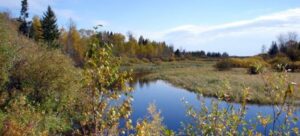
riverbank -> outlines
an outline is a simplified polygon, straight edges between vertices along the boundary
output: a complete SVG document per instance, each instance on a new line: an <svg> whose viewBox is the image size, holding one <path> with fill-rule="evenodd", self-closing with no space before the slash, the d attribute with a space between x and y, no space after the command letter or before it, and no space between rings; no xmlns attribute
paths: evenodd
<svg viewBox="0 0 300 136"><path fill-rule="evenodd" d="M250 88L248 100L249 103L262 104L272 104L273 102L277 103L270 95L268 92L264 91L264 82L261 75L251 75L247 73L247 69L241 68L235 68L229 71L218 71L213 67L217 60L210 60L201 59L197 60L193 60L177 61L169 62L151 63L147 63L131 64L127 66L123 66L123 69L133 69L134 72L138 72L147 73L147 74L140 77L144 80L164 80L178 87L186 89L195 92L203 94L205 96L210 96L217 97L221 95L224 96L228 96L229 100L235 102L241 102L242 100L243 92L242 94L244 88L248 87ZM299 84L300 82L300 73L288 73L289 80ZM295 91L295 98L300 101L300 93ZM296 91L300 91L297 88ZM276 74L275 72L272 73Z"/></svg>

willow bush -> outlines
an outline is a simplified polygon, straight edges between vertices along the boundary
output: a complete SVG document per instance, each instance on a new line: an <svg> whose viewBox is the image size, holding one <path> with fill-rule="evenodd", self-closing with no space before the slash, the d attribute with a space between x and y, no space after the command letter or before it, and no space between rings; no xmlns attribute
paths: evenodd
<svg viewBox="0 0 300 136"><path fill-rule="evenodd" d="M101 46L96 38L92 40L89 50L87 54L86 63L84 67L83 76L83 88L84 94L82 97L80 108L81 113L80 124L81 127L76 133L83 135L112 135L129 134L131 129L133 128L130 117L131 113L131 104L132 98L129 93L133 90L127 85L131 80L129 72L123 72L119 71L120 62L117 58L113 57L110 46L105 44ZM125 122L122 129L120 123L122 119ZM123 95L123 99L119 98Z"/></svg>

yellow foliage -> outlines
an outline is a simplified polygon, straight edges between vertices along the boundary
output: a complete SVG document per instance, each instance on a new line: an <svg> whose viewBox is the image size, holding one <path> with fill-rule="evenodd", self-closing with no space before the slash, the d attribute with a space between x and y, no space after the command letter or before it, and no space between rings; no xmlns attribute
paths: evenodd
<svg viewBox="0 0 300 136"><path fill-rule="evenodd" d="M82 66L84 62L84 58L86 50L85 44L84 43L74 23L71 21L69 28L67 32L63 30L61 31L60 40L60 41L63 45L63 51L67 54L75 61L76 65L78 65Z"/></svg>
<svg viewBox="0 0 300 136"><path fill-rule="evenodd" d="M32 22L32 26L30 32L32 34L30 34L33 39L38 42L40 42L43 38L42 26L40 18L38 16L34 16Z"/></svg>
<svg viewBox="0 0 300 136"><path fill-rule="evenodd" d="M251 57L249 58L232 58L228 60L232 65L233 67L244 68L248 68L254 65L260 64L261 65L265 67L267 67L270 65L260 57Z"/></svg>

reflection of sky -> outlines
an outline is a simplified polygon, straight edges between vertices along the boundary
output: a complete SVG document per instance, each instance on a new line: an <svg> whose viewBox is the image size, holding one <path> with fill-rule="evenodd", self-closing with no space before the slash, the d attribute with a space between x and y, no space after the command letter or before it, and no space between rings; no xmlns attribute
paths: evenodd
<svg viewBox="0 0 300 136"><path fill-rule="evenodd" d="M174 87L167 83L159 80L160 81L152 82L148 83L146 86L136 85L136 90L133 94L134 99L133 106L133 122L136 123L135 121L139 118L145 117L147 113L147 108L150 103L155 103L157 107L161 112L161 114L164 120L164 124L169 128L177 131L180 127L180 122L187 121L188 119L185 114L186 109L183 102L181 100L183 97L190 104L196 107L199 107L200 103L196 95L183 89L178 88ZM255 119L259 112L263 116L268 115L273 113L273 108L270 106L246 105L247 109L246 120ZM211 101L217 99L211 98L205 98L201 97L200 99L205 101L207 107L211 107ZM226 108L230 105L224 102L220 102L219 107L222 108ZM233 104L234 108L236 109L241 105L237 104ZM263 132L262 127L258 126L259 131ZM295 114L300 115L300 110ZM297 126L300 127L299 121ZM281 121L283 116L282 115L280 119ZM282 122L278 122L279 125Z"/></svg>

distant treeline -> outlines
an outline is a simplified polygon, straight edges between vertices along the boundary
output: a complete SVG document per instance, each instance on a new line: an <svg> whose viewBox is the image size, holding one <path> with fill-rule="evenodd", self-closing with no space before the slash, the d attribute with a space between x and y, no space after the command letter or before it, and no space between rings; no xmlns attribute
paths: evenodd
<svg viewBox="0 0 300 136"><path fill-rule="evenodd" d="M277 37L277 41L273 41L271 44L270 48L266 51L266 47L264 45L262 49L262 54L256 55L257 56L241 57L230 57L229 59L225 59L218 62L215 66L217 69L222 71L224 70L228 70L232 68L248 68L248 72L251 74L257 74L265 72L268 69L272 69L279 72L285 71L292 72L300 72L300 42L298 39L298 34L294 32L290 32L282 34L281 34Z"/></svg>
<svg viewBox="0 0 300 136"><path fill-rule="evenodd" d="M290 32L288 33L279 35L278 37L278 41L277 42L273 41L267 53L270 57L274 58L275 57L287 57L292 61L300 61L300 43L298 40L298 34L294 32Z"/></svg>
<svg viewBox="0 0 300 136"><path fill-rule="evenodd" d="M183 59L203 57L211 57L216 58L229 56L227 53L211 52L198 51L188 52L179 49L175 50L173 46L168 44L164 41L160 42L148 39L141 36L137 39L130 33L126 36L120 33L109 32L109 31L96 32L96 30L82 29L78 30L74 22L71 19L68 28L64 28L58 29L57 21L56 16L50 5L42 17L34 16L30 22L28 18L27 2L23 0L22 7L20 17L16 20L20 23L19 32L32 39L35 41L45 45L49 48L59 48L66 54L72 58L77 66L82 66L85 60L85 56L91 48L89 43L93 41L98 43L103 46L109 46L111 49L113 54L118 57L122 57L142 59L154 60L171 61L177 58ZM101 27L103 26L101 25L94 28Z"/></svg>
<svg viewBox="0 0 300 136"><path fill-rule="evenodd" d="M229 57L228 53L210 52L205 53L205 51L192 51L186 52L188 51L178 49L174 51L174 47L171 45L166 44L166 42L159 42L144 38L145 37L141 36L137 39L130 33L128 35L128 40L126 40L126 36L120 33L115 33L107 31L103 31L96 35L99 40L102 44L107 44L112 45L113 52L115 56L122 57L133 57L141 59L144 58L151 59L155 58L159 58L163 60L169 60L174 58L175 57L181 57L185 58L192 57L212 57L216 58L221 57ZM90 30L81 30L79 31L84 32L80 35L84 36L86 31L87 32Z"/></svg>
<svg viewBox="0 0 300 136"><path fill-rule="evenodd" d="M199 51L188 51L188 52L184 50L182 51L181 52L178 48L174 53L176 57L180 57L191 58L189 57L203 58L207 57L214 58L222 58L220 57L224 58L229 57L229 54L225 52L222 53L218 52L207 52L207 53L204 51L203 50Z"/></svg>
<svg viewBox="0 0 300 136"><path fill-rule="evenodd" d="M140 36L137 40L130 32L128 35L128 40L126 40L126 36L120 33L106 32L101 32L96 36L98 37L101 44L107 44L112 45L112 50L114 54L115 55L119 57L135 57L140 59L145 58L149 59L154 58L160 58L166 60L167 60L173 57L173 53L174 51L173 46L169 46L164 42L159 42L147 39L146 39L142 36Z"/></svg>

